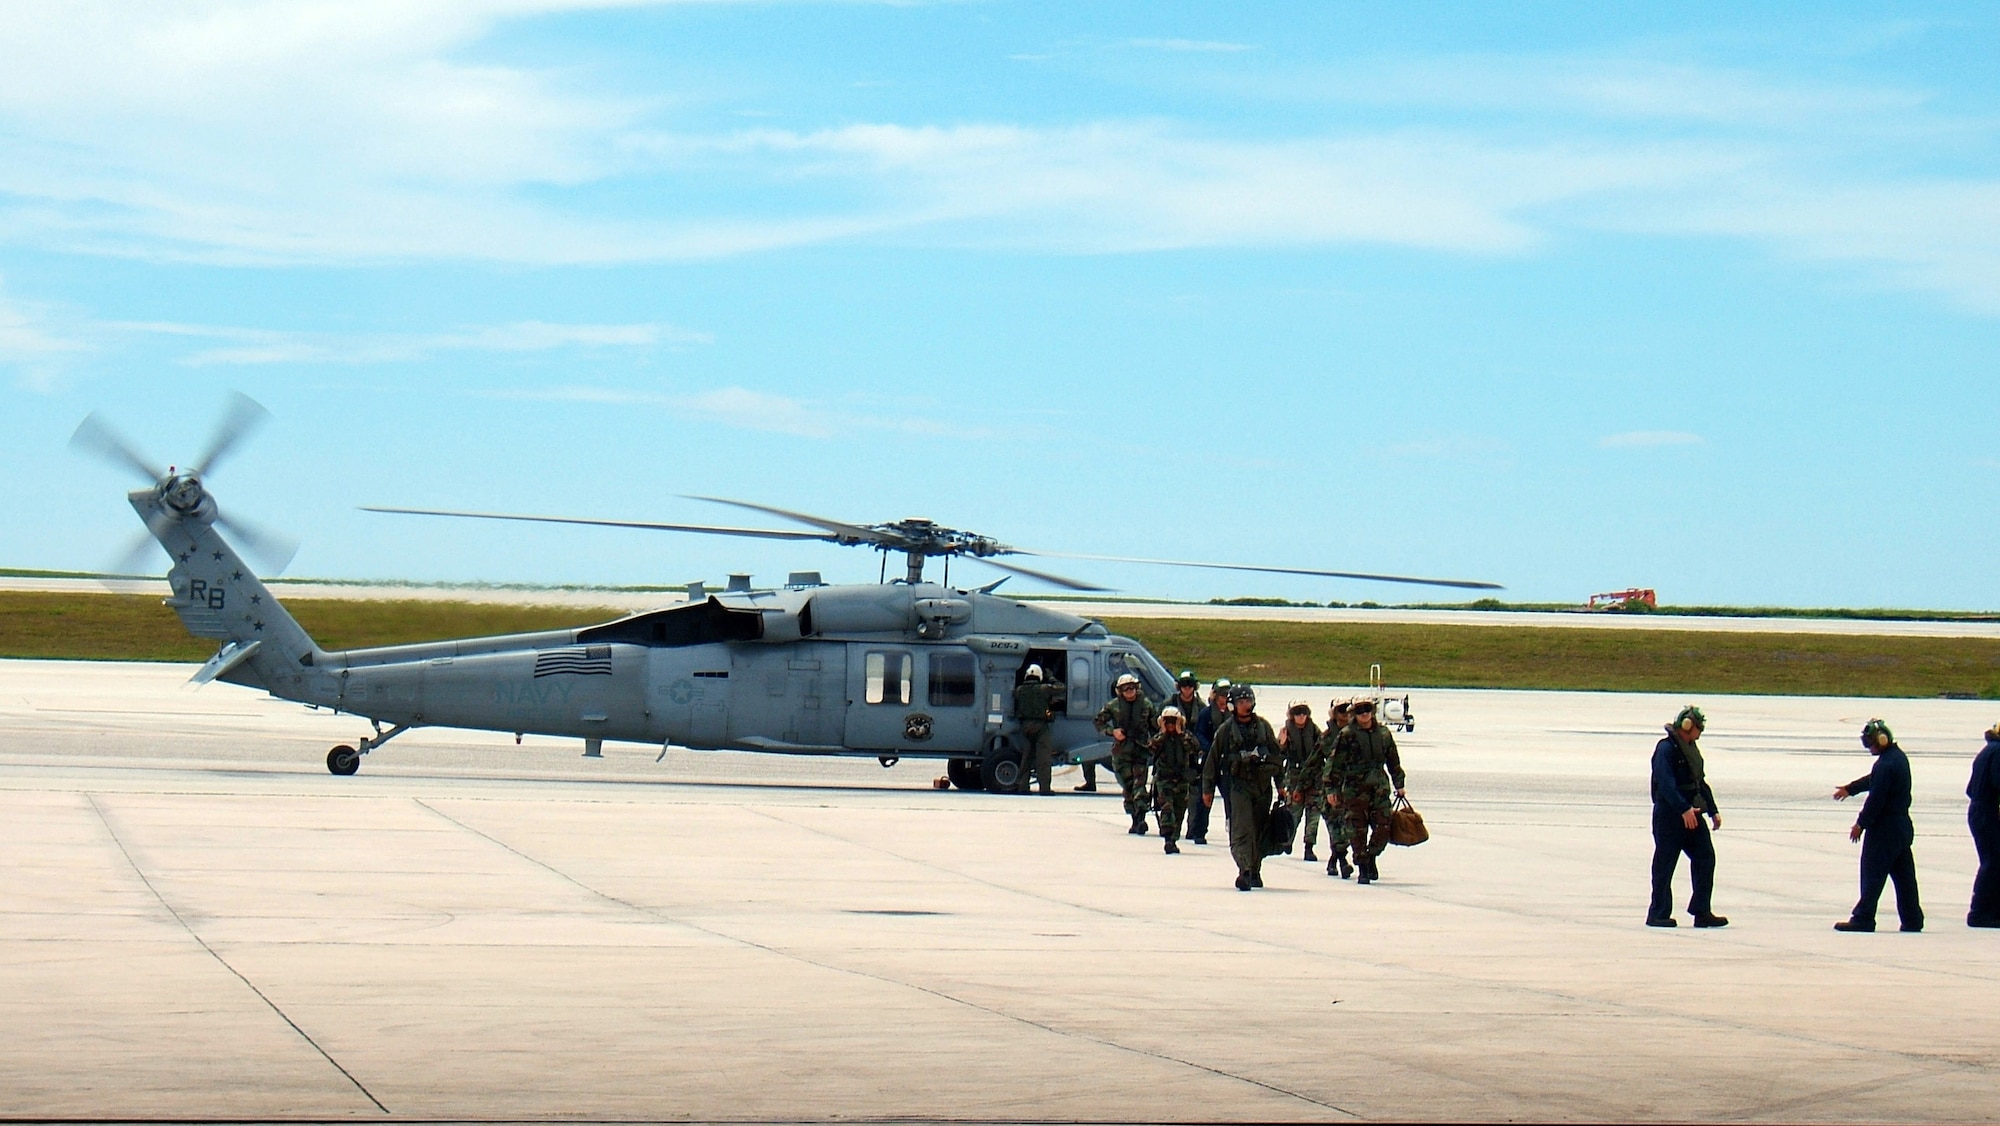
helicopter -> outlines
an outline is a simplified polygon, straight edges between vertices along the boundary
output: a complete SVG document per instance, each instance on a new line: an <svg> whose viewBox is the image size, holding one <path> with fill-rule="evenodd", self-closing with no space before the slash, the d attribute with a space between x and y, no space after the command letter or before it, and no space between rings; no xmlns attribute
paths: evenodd
<svg viewBox="0 0 2000 1126"><path fill-rule="evenodd" d="M1050 725L1058 763L1095 762L1109 757L1111 746L1091 721L1116 679L1132 674L1156 703L1173 694L1174 678L1145 646L1086 617L996 593L1014 575L1077 591L1106 589L1015 561L1040 556L1493 589L1493 583L1310 569L1031 551L918 518L865 526L745 501L693 497L788 520L803 528L773 529L371 506L366 511L404 515L567 524L841 544L882 552L884 573L876 584L798 583L776 591L739 588L585 627L329 652L299 627L222 532L283 567L296 545L222 512L205 478L268 413L240 393L218 434L191 468L158 470L94 413L81 423L70 445L144 475L148 483L126 496L150 535L171 557L168 605L191 634L220 644L190 682L223 681L368 720L371 734L329 750L325 766L334 775L354 775L364 757L415 727L445 727L581 738L586 756L599 757L606 740L695 749L874 757L886 768L906 757L945 761L950 783L962 790L1018 792L1025 788L1020 724L1012 715L1013 691L1033 665L1066 685L1066 704ZM1005 572L998 581L974 589L951 586L948 567L959 556ZM926 563L943 559L944 582L926 581ZM904 574L889 579L888 557L903 554Z"/></svg>

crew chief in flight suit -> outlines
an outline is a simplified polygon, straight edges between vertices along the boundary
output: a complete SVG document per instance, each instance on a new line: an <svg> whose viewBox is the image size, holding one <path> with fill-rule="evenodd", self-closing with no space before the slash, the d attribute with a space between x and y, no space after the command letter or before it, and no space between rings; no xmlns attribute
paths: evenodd
<svg viewBox="0 0 2000 1126"><path fill-rule="evenodd" d="M1924 925L1913 853L1914 826L1910 816L1912 781L1909 763L1884 721L1872 718L1864 728L1860 740L1876 759L1869 774L1834 790L1834 800L1844 800L1852 794L1866 792L1868 796L1848 836L1862 842L1860 861L1860 897L1849 919L1833 924L1836 930L1847 932L1874 932L1877 906L1886 882L1894 880L1901 931L1920 932Z"/></svg>
<svg viewBox="0 0 2000 1126"><path fill-rule="evenodd" d="M1053 750L1050 725L1057 711L1062 707L1065 690L1061 681L1047 681L1040 665L1030 664L1024 674L1023 682L1016 687L1014 695L1014 715L1020 722L1025 743L1023 763L1023 788L1027 789L1031 778L1038 794L1051 794L1051 765Z"/></svg>
<svg viewBox="0 0 2000 1126"><path fill-rule="evenodd" d="M1652 825L1655 847L1652 863L1652 896L1645 923L1653 927L1676 927L1672 906L1672 881L1681 853L1689 857L1693 887L1689 908L1697 928L1726 926L1729 920L1712 912L1715 855L1710 829L1720 829L1722 822L1712 791L1705 779L1705 768L1698 742L1705 727L1705 717L1699 708L1690 705L1682 709L1655 748L1651 761ZM1705 813L1711 825L1701 824Z"/></svg>
<svg viewBox="0 0 2000 1126"><path fill-rule="evenodd" d="M1979 859L1979 868L1974 881L1971 905L1967 921L1969 926L1981 928L2000 928L2000 724L1996 724L1986 735L1985 747L1975 758L1966 793L1970 802L1968 821Z"/></svg>

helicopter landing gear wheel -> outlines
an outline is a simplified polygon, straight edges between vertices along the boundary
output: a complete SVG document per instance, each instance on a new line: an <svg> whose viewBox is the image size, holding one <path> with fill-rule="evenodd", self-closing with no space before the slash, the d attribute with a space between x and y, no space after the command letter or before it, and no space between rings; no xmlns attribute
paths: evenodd
<svg viewBox="0 0 2000 1126"><path fill-rule="evenodd" d="M996 793L1017 793L1023 789L1024 776L1021 751L1004 738L997 738L988 748L981 763L980 775L984 790Z"/></svg>
<svg viewBox="0 0 2000 1126"><path fill-rule="evenodd" d="M950 759L947 764L947 776L954 787L960 790L976 791L985 789L980 759Z"/></svg>
<svg viewBox="0 0 2000 1126"><path fill-rule="evenodd" d="M326 764L330 773L339 776L350 776L357 773L360 763L360 755L352 746L338 745L331 749L326 758Z"/></svg>

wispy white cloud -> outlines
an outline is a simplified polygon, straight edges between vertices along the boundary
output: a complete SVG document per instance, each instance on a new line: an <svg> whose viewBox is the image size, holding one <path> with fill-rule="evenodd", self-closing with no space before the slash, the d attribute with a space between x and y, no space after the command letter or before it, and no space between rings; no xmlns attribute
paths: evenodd
<svg viewBox="0 0 2000 1126"><path fill-rule="evenodd" d="M581 386L481 392L483 397L517 400L654 407L678 416L690 417L737 429L816 439L887 433L926 437L947 436L973 438L989 436L987 429L899 412L856 409L853 404L814 400L731 386L695 392L653 392Z"/></svg>
<svg viewBox="0 0 2000 1126"><path fill-rule="evenodd" d="M12 299L0 288L0 367L12 369L14 385L21 389L45 393L54 389L59 379L64 360L91 349L87 343L67 336L50 326L42 308Z"/></svg>
<svg viewBox="0 0 2000 1126"><path fill-rule="evenodd" d="M1596 444L1601 448L1612 449L1649 448L1706 444L1704 438L1695 433L1683 431L1629 431L1602 436Z"/></svg>
<svg viewBox="0 0 2000 1126"><path fill-rule="evenodd" d="M1365 243L1484 255L1529 253L1561 236L1614 231L1750 240L1793 260L1837 266L1883 285L1933 292L1976 311L2000 315L2000 177L1954 154L1988 151L1994 125L1945 113L1924 88L1790 78L1641 48L1624 54L1448 56L1198 76L1222 97L1291 100L1288 130L1111 118L1077 124L870 122L832 128L698 133L661 126L663 91L628 94L585 86L574 70L468 60L468 52L510 21L620 0L472 0L416 5L380 0L307 0L282 6L28 3L0 7L0 239L92 253L256 263L458 260L578 264L713 258L846 240L1099 254L1196 247L1318 247ZM1151 37L1122 45L1161 52L1240 53L1250 43ZM244 362L311 344L247 341L204 362ZM614 212L592 205L607 184L627 203ZM1355 106L1380 111L1369 128L1351 125ZM1337 106L1319 126L1300 107Z"/></svg>
<svg viewBox="0 0 2000 1126"><path fill-rule="evenodd" d="M476 327L429 334L356 334L300 333L234 327L155 322L121 322L105 325L109 330L225 342L189 353L179 361L192 366L303 363L359 364L409 362L449 352L528 353L570 348L640 348L713 343L713 335L664 324L562 324L525 320L507 325Z"/></svg>

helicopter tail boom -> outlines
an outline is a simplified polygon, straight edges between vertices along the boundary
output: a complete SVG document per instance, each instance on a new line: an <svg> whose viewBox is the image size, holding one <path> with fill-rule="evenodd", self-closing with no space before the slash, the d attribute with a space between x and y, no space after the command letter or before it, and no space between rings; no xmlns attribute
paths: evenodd
<svg viewBox="0 0 2000 1126"><path fill-rule="evenodd" d="M325 652L289 614L209 520L185 517L170 510L157 489L140 489L129 494L130 503L174 563L166 576L173 594L164 603L175 611L190 635L220 641L225 649L215 672L223 679L273 689L324 658Z"/></svg>

